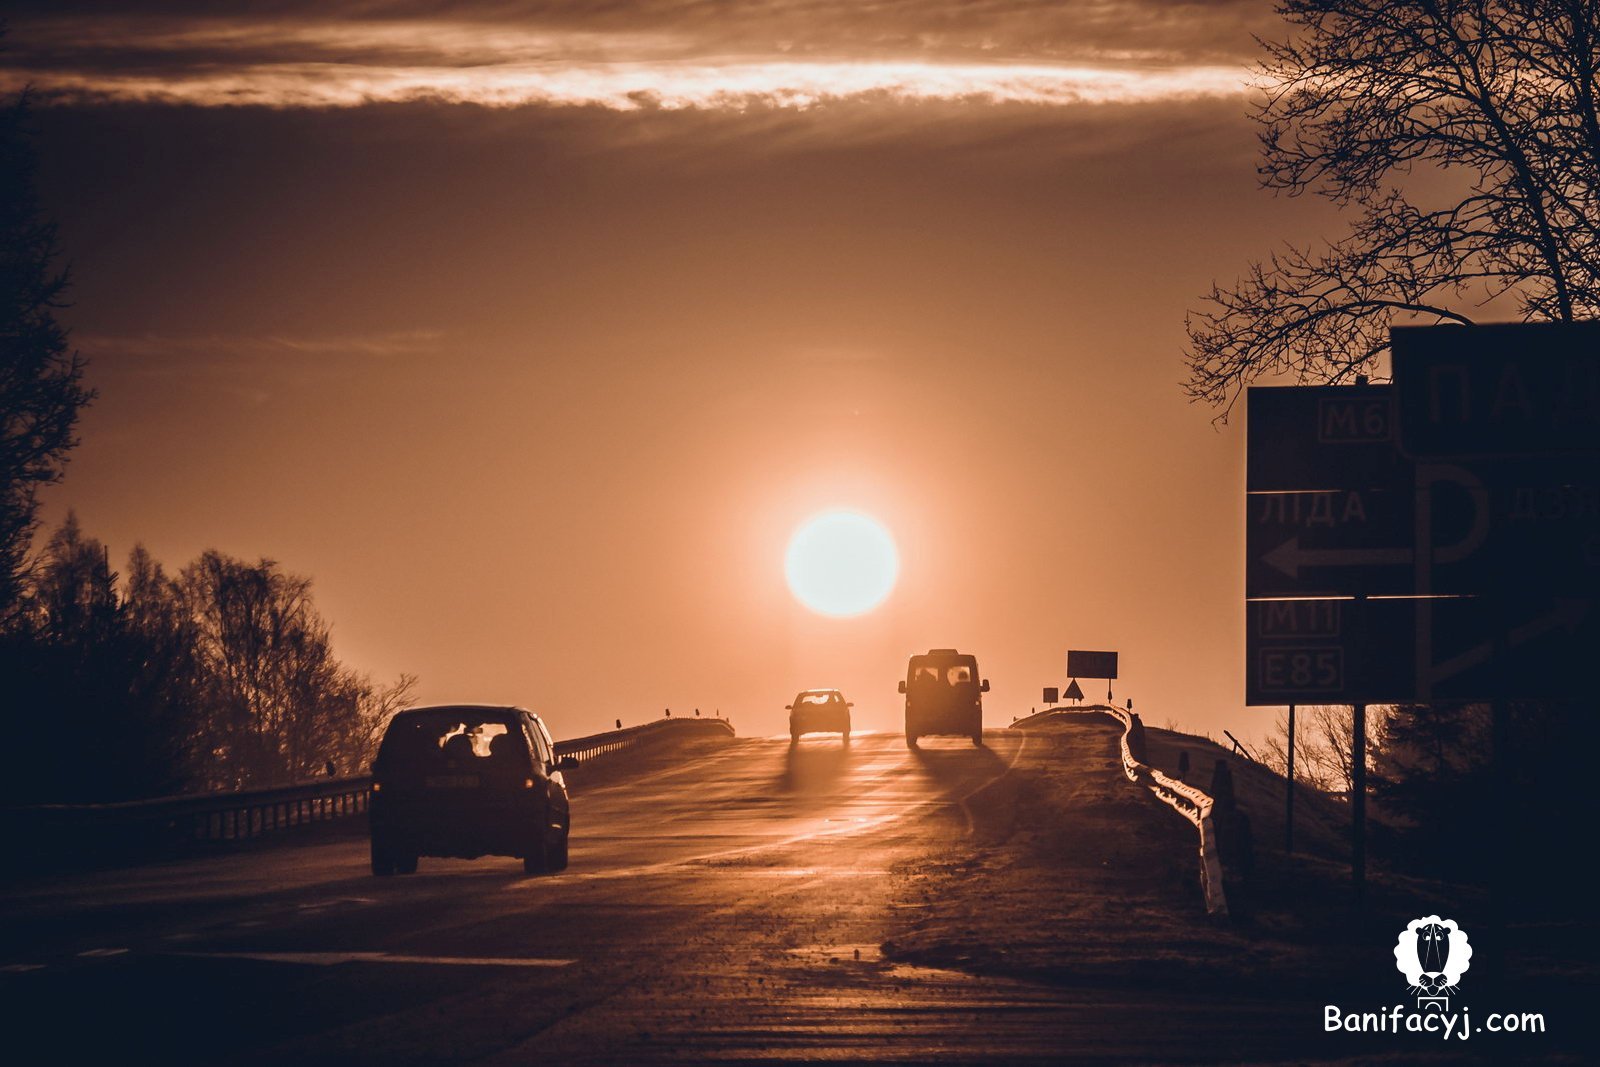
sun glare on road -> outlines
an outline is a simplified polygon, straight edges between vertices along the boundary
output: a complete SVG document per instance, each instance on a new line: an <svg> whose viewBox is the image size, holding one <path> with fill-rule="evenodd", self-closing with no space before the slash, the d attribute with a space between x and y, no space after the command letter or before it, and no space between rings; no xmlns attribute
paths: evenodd
<svg viewBox="0 0 1600 1067"><path fill-rule="evenodd" d="M790 590L799 602L816 613L836 617L848 617L867 613L882 603L894 588L900 566L894 541L887 529L869 516L846 510L835 510L813 517L799 527L790 540L785 559L785 574Z"/></svg>

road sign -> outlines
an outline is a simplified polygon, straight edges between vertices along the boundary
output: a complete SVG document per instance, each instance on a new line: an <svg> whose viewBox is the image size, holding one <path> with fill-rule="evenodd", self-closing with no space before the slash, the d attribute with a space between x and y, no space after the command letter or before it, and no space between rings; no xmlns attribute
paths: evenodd
<svg viewBox="0 0 1600 1067"><path fill-rule="evenodd" d="M1246 488L1248 492L1280 492L1346 488L1409 487L1411 466L1395 449L1392 387L1385 385L1298 387L1253 387L1247 393L1247 419L1250 447L1247 452ZM1256 442L1271 443L1269 447L1253 447Z"/></svg>
<svg viewBox="0 0 1600 1067"><path fill-rule="evenodd" d="M1573 650L1600 647L1600 614L1586 597L1495 600L1471 597L1407 598L1248 601L1246 705L1394 703L1507 698L1587 699L1592 693L1592 680L1572 663Z"/></svg>
<svg viewBox="0 0 1600 1067"><path fill-rule="evenodd" d="M1053 705L1059 702L1060 698L1059 687L1043 687L1043 702L1049 705Z"/></svg>
<svg viewBox="0 0 1600 1067"><path fill-rule="evenodd" d="M1312 596L1544 593L1552 596L1580 591L1600 594L1600 489L1594 475L1557 462L1495 464L1479 460L1470 465L1420 464L1414 469L1416 488L1248 494L1246 522L1246 598Z"/></svg>
<svg viewBox="0 0 1600 1067"><path fill-rule="evenodd" d="M1117 678L1118 652L1068 650L1067 673L1072 679L1087 678L1112 680Z"/></svg>
<svg viewBox="0 0 1600 1067"><path fill-rule="evenodd" d="M1600 453L1600 322L1394 328L1391 334L1401 449L1413 458L1494 457Z"/></svg>
<svg viewBox="0 0 1600 1067"><path fill-rule="evenodd" d="M1076 679L1072 679L1068 687L1063 695L1065 699L1069 699L1075 701L1080 701L1084 698L1084 694Z"/></svg>
<svg viewBox="0 0 1600 1067"><path fill-rule="evenodd" d="M1414 592L1416 492L1408 486L1394 489L1346 489L1299 492L1255 493L1247 495L1246 540L1246 597L1270 597L1407 593Z"/></svg>
<svg viewBox="0 0 1600 1067"><path fill-rule="evenodd" d="M1411 699L1415 663L1414 624L1415 600L1407 599L1357 601L1351 599L1261 600L1247 602L1246 705L1329 704L1375 703Z"/></svg>
<svg viewBox="0 0 1600 1067"><path fill-rule="evenodd" d="M1600 646L1600 617L1591 598L1579 597L1419 599L1411 602L1417 613L1417 701L1537 698L1592 700L1595 684L1585 656Z"/></svg>
<svg viewBox="0 0 1600 1067"><path fill-rule="evenodd" d="M1246 504L1247 694L1250 704L1338 703L1581 695L1572 664L1596 644L1600 567L1600 327L1497 327L1405 329L1394 332L1396 385L1250 390ZM1346 600L1335 633L1293 628L1294 612L1270 602L1293 597Z"/></svg>

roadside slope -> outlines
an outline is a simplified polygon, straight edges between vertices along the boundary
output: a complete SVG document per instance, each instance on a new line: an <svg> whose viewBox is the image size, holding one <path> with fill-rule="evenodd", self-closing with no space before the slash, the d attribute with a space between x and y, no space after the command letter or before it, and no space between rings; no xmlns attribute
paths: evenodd
<svg viewBox="0 0 1600 1067"><path fill-rule="evenodd" d="M1057 983L1188 986L1197 981L1239 988L1327 988L1330 981L1366 983L1373 975L1368 929L1388 937L1422 909L1475 910L1452 887L1372 873L1367 914L1357 917L1351 908L1340 823L1341 805L1305 790L1303 851L1291 857L1282 853L1281 778L1240 758L1229 759L1241 808L1257 826L1255 871L1248 883L1229 886L1232 922L1208 920L1200 891L1195 827L1125 777L1120 760L1120 727L1099 716L1036 723L1012 771L965 804L968 832L928 862L896 871L895 931L883 949L891 959ZM1206 788L1219 750L1204 739L1148 730L1150 763L1173 774L1178 747L1191 751L1190 782Z"/></svg>

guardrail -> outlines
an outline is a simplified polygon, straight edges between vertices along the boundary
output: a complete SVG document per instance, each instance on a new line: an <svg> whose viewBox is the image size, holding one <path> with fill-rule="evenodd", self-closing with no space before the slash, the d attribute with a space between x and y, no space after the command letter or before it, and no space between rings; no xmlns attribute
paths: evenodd
<svg viewBox="0 0 1600 1067"><path fill-rule="evenodd" d="M1224 918L1228 913L1216 832L1213 820L1214 799L1197 788L1173 779L1143 763L1143 725L1136 714L1110 705L1099 704L1068 708L1054 708L1032 714L1012 723L1011 728L1023 728L1053 719L1084 715L1099 714L1113 718L1123 726L1120 747L1124 771L1129 780L1149 788L1153 794L1195 826L1199 835L1200 878L1207 914Z"/></svg>
<svg viewBox="0 0 1600 1067"><path fill-rule="evenodd" d="M660 736L665 732L683 733L690 732L722 734L729 737L734 736L734 729L728 720L721 718L660 718L649 723L555 743L557 756L572 756L581 763L625 749Z"/></svg>
<svg viewBox="0 0 1600 1067"><path fill-rule="evenodd" d="M332 820L367 810L371 778L363 776L312 780L287 786L223 793L202 793L105 804L31 806L0 811L0 834L10 854L29 856L43 862L93 863L169 853L196 842L240 841L290 827Z"/></svg>
<svg viewBox="0 0 1600 1067"><path fill-rule="evenodd" d="M106 804L40 805L0 810L0 846L14 857L93 863L169 853L197 843L240 841L283 829L336 819L368 810L371 776L313 779L292 785L239 791L201 793ZM723 718L665 718L650 723L559 742L553 746L558 757L570 756L584 763L667 735L716 734L734 737L733 725Z"/></svg>

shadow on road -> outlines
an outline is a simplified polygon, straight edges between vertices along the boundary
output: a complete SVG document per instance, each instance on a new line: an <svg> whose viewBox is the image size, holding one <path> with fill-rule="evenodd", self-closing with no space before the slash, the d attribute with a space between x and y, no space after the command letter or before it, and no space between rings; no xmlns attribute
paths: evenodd
<svg viewBox="0 0 1600 1067"><path fill-rule="evenodd" d="M943 785L997 776L1006 769L1006 762L988 747L975 747L965 738L921 738L918 747L908 749L917 767L921 772Z"/></svg>
<svg viewBox="0 0 1600 1067"><path fill-rule="evenodd" d="M778 783L780 791L788 793L813 793L830 791L849 766L851 750L849 745L840 743L837 739L831 738L820 744L809 744L803 741L797 745L790 745Z"/></svg>

